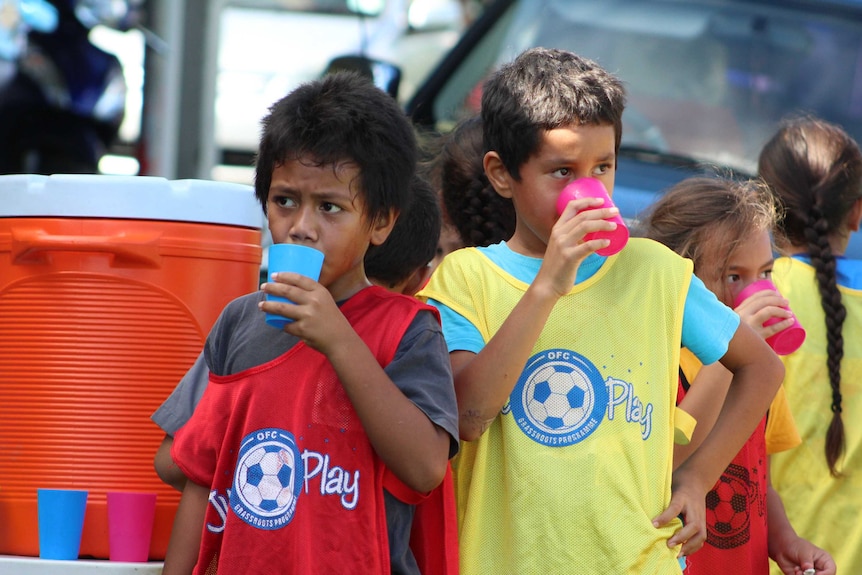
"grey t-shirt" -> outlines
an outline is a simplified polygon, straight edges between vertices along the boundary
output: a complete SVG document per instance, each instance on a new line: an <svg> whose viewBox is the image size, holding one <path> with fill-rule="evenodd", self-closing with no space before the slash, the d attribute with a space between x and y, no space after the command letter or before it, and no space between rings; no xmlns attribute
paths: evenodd
<svg viewBox="0 0 862 575"><path fill-rule="evenodd" d="M260 291L235 299L225 308L208 336L205 348L171 394L151 416L152 420L171 436L189 420L207 385L210 372L220 375L231 375L279 358L300 340L296 337L268 325L257 305L264 295ZM435 423L450 433L450 458L458 451L458 423L457 408L448 353L439 323L430 312L419 312L406 331L391 362L383 369L400 390ZM409 549L410 528L414 508L384 492L392 570L393 574L419 574L418 568Z"/></svg>

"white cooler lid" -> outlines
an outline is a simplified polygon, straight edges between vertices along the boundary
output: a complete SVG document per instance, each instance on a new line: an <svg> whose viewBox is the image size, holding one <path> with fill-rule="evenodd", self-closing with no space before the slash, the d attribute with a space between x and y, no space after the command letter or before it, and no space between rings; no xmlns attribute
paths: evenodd
<svg viewBox="0 0 862 575"><path fill-rule="evenodd" d="M58 174L48 176L24 174L20 175L0 175L0 217L75 217L158 220L233 225L259 229L263 221L263 212L251 185L194 179L174 180L152 176L134 176Z"/></svg>

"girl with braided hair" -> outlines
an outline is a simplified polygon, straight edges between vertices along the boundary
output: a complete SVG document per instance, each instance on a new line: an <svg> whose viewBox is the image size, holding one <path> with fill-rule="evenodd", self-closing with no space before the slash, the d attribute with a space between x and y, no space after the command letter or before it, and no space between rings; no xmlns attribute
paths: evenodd
<svg viewBox="0 0 862 575"><path fill-rule="evenodd" d="M772 483L785 502L788 517L802 536L821 543L833 556L842 573L862 573L862 527L858 517L862 496L862 291L862 263L843 257L851 233L858 231L862 214L862 150L841 127L814 117L800 117L786 121L759 154L759 175L772 189L783 215L776 230L776 244L783 255L774 262L774 281L809 334L799 350L783 358L787 369L784 385L803 440L801 447L771 457Z"/></svg>

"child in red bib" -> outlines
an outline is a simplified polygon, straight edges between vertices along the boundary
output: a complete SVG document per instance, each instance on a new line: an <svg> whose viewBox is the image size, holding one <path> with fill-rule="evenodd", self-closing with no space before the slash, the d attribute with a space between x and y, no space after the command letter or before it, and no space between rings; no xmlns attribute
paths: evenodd
<svg viewBox="0 0 862 575"><path fill-rule="evenodd" d="M741 319L765 339L787 328L792 322L783 297L772 290L761 290L736 305L740 292L750 284L771 277L774 260L770 234L777 217L770 190L763 184L717 177L684 179L668 191L651 208L644 220L645 235L692 259L695 273L722 302L734 309ZM772 487L769 478L767 454L795 448L800 440L783 388L779 388L769 410L706 496L707 539L704 546L688 558L685 575L717 575L727 573L743 575L763 575L769 572L769 558L781 559L788 575L815 568L818 575L834 575L835 563L827 552L798 536L785 515L782 499ZM679 406L698 421L690 444L675 446L674 465L678 466L696 450L711 429L722 407L732 374L719 363L703 366L688 350L684 349L681 357ZM764 327L764 322L773 317L781 321Z"/></svg>
<svg viewBox="0 0 862 575"><path fill-rule="evenodd" d="M229 303L208 337L204 354L211 379L191 419L176 434L170 456L188 479L177 514L163 573L392 573L391 541L394 523L399 539L410 538L412 507L391 507L392 492L415 494L415 502L442 482L449 457L457 451L455 403L448 358L435 311L413 299L370 284L362 262L368 248L385 242L397 218L409 206L410 180L415 170L416 144L409 122L392 99L359 76L343 72L302 86L275 104L266 118L257 162L255 187L275 243L295 243L314 247L326 254L319 282L291 273L278 273L257 292ZM266 325L264 311L291 319L281 331ZM264 294L280 295L294 303L266 302Z"/></svg>

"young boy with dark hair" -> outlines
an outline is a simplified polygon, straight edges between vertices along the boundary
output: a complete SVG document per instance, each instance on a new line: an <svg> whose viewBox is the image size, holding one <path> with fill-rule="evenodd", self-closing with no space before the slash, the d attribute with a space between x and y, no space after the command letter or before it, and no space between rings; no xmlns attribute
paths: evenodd
<svg viewBox="0 0 862 575"><path fill-rule="evenodd" d="M454 396L446 351L435 312L414 299L370 285L362 263L369 246L383 244L401 212L408 207L416 156L415 138L408 120L390 97L354 73L338 73L301 86L274 105L266 118L257 161L255 192L264 209L274 242L312 245L326 254L319 282L291 273L278 273L257 292L229 303L208 336L204 356L210 381L190 420L176 434L170 456L187 480L172 533L163 573L342 572L346 569L364 573L417 572L408 548L413 506L403 501L432 491L444 479L448 458L457 451ZM264 311L292 319L281 332L265 324ZM280 295L295 303L268 302L263 294Z"/></svg>
<svg viewBox="0 0 862 575"><path fill-rule="evenodd" d="M608 239L584 239L589 232L614 229L605 219L619 212L592 198L571 201L560 216L555 207L564 186L581 177L597 178L612 194L625 98L622 83L595 63L567 51L538 48L528 50L491 76L484 86L481 110L484 134L484 171L498 194L514 201L516 228L510 240L486 247L457 250L443 261L419 296L439 307L453 368L460 421L461 451L453 463L458 508L461 574L524 573L680 574L678 558L699 549L705 537L705 495L761 419L783 377L782 364L764 341L692 275L692 264L656 242L633 237L620 253L605 258L593 252L608 245ZM675 472L671 473L675 431L678 364L681 345L690 348L704 364L719 361L735 375L722 413L703 445Z"/></svg>
<svg viewBox="0 0 862 575"><path fill-rule="evenodd" d="M433 188L428 181L418 175L413 178L410 204L405 214L400 215L386 241L379 246L371 246L365 257L365 272L370 282L393 292L412 296L426 283L433 268L429 264L433 259L438 246L442 224L442 211ZM154 468L161 480L179 491L183 490L186 478L173 462L170 453L176 431L189 420L208 383L208 368L202 352L170 395L150 417L166 434L154 458Z"/></svg>
<svg viewBox="0 0 862 575"><path fill-rule="evenodd" d="M366 274L372 282L394 292L413 295L427 282L432 270L430 264L436 253L442 227L442 212L437 195L432 186L425 178L415 175L411 184L412 194L411 202L405 213L400 216L387 240L381 245L370 248L365 258Z"/></svg>

